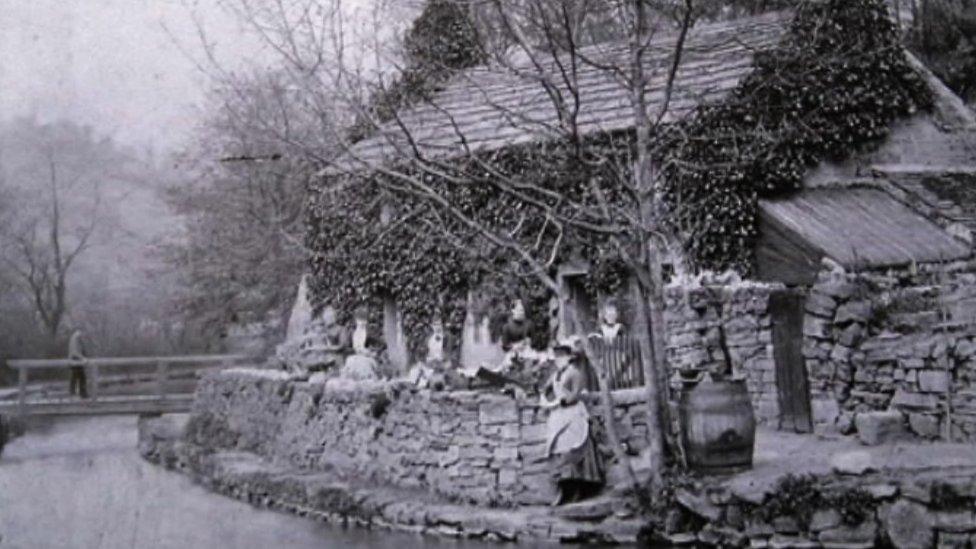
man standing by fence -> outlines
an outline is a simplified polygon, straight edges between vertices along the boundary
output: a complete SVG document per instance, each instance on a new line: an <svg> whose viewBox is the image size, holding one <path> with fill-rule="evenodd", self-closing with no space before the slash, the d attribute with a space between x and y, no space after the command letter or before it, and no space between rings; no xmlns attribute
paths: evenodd
<svg viewBox="0 0 976 549"><path fill-rule="evenodd" d="M88 398L86 373L85 372L85 366L87 361L82 329L75 329L70 338L68 348L68 358L79 363L70 367L69 393L74 396L77 385L79 396L84 399Z"/></svg>

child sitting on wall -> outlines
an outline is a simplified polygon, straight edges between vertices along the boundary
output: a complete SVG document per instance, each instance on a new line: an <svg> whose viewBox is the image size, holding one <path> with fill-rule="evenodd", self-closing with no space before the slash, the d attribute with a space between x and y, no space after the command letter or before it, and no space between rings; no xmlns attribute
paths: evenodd
<svg viewBox="0 0 976 549"><path fill-rule="evenodd" d="M361 307L354 312L354 328L351 336L352 354L347 357L340 373L341 377L354 380L379 380L378 343L368 332L368 315L366 309Z"/></svg>
<svg viewBox="0 0 976 549"><path fill-rule="evenodd" d="M445 332L443 322L440 318L435 318L431 325L431 333L427 341L427 353L425 361L417 364L408 372L407 381L420 388L431 388L439 390L448 386L449 378L457 377L452 370L453 364L449 356L449 350L451 346L449 342L449 337Z"/></svg>

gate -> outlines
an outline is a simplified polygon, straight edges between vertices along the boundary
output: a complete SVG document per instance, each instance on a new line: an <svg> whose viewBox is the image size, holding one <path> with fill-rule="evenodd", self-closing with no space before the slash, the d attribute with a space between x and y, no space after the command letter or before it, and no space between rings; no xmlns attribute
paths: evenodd
<svg viewBox="0 0 976 549"><path fill-rule="evenodd" d="M779 409L779 429L804 433L812 432L812 417L807 373L803 351L803 325L805 296L795 291L786 290L773 293L770 297L769 307L772 323L773 350Z"/></svg>

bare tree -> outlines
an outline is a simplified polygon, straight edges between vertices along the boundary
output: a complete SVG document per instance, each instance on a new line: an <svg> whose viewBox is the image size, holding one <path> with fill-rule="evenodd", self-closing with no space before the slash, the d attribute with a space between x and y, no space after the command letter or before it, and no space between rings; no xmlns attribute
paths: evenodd
<svg viewBox="0 0 976 549"><path fill-rule="evenodd" d="M101 183L116 169L119 157L110 142L94 140L87 130L64 124L41 126L26 124L5 143L6 147L19 146L27 149L18 164L5 166L6 191L11 199L10 212L3 217L0 228L3 238L0 260L9 279L32 308L46 335L52 353L56 344L60 329L69 311L71 278L82 256L93 246L95 233L102 215Z"/></svg>
<svg viewBox="0 0 976 549"><path fill-rule="evenodd" d="M257 71L244 75L223 75L213 91L195 141L181 157L181 166L188 178L167 188L166 201L182 219L183 231L160 246L160 252L178 280L174 303L188 320L199 322L212 337L233 322L260 322L285 313L306 256L304 246L304 218L307 183L322 160L332 154L326 138L334 131L322 127L331 124L332 115L312 109L290 82L274 71Z"/></svg>

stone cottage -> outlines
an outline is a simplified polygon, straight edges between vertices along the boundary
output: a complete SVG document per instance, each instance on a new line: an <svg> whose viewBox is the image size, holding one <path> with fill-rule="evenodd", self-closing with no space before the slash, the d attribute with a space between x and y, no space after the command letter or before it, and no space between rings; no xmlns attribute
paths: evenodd
<svg viewBox="0 0 976 549"><path fill-rule="evenodd" d="M926 437L976 438L976 263L973 258L972 232L976 227L972 186L976 183L976 116L920 63L906 53L934 95L934 109L898 122L882 147L839 163L823 163L808 173L802 190L786 198L762 201L754 280L701 278L675 281L667 287L667 358L673 370L706 370L722 359L719 338L725 338L735 369L747 378L758 418L771 426L802 432L832 428L849 429L855 414L883 413ZM401 112L399 119L362 141L327 170L326 174L367 173L386 163L420 154L446 158L468 151L484 152L547 138L542 128L535 134L519 121L555 122L556 113L541 86L517 73L490 67L473 69L455 78L433 97ZM775 43L789 25L790 13L774 13L750 18L695 26L688 35L683 67L675 81L676 96L666 118L677 120L702 103L722 99L750 73L755 53ZM624 88L604 71L581 65L578 116L583 132L627 131L632 125L632 111ZM666 101L659 90L672 36L655 37L646 62L652 77L650 103ZM387 340L396 338L394 305L387 308ZM626 49L610 50L610 62L622 62ZM588 311L593 305L577 302L564 305ZM563 279L571 285L574 269L566 268Z"/></svg>

